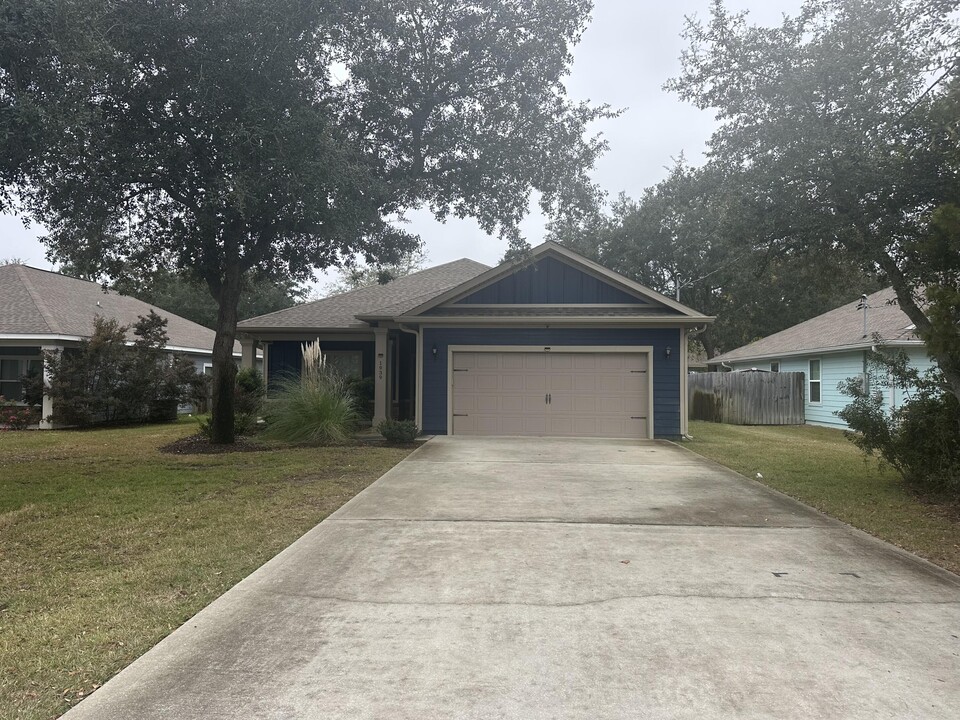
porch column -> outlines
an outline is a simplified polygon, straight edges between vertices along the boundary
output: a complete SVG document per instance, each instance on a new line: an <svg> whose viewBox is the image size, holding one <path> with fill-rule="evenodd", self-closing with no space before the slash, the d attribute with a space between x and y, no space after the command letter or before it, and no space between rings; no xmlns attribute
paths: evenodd
<svg viewBox="0 0 960 720"><path fill-rule="evenodd" d="M54 407L52 398L45 392L43 396L42 405L41 418L39 422L39 429L53 429L55 425L47 419L54 413ZM43 365L43 385L45 390L50 384L50 374L48 365L44 360ZM52 352L63 352L63 346L57 345L45 345L41 347L41 353Z"/></svg>
<svg viewBox="0 0 960 720"><path fill-rule="evenodd" d="M387 356L388 348L388 328L374 328L375 342L374 375L375 389L373 427L387 418L388 397L387 390L388 360Z"/></svg>
<svg viewBox="0 0 960 720"><path fill-rule="evenodd" d="M256 361L256 352L257 344L255 339L240 338L241 352L241 369L254 369Z"/></svg>
<svg viewBox="0 0 960 720"><path fill-rule="evenodd" d="M270 342L262 342L262 374L265 394L269 394L269 366L268 362Z"/></svg>

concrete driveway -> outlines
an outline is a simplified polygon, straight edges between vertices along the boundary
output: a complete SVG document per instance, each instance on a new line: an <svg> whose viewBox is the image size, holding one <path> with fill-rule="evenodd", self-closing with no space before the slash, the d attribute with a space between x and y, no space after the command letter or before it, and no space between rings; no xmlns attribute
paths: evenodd
<svg viewBox="0 0 960 720"><path fill-rule="evenodd" d="M435 438L245 581L241 582L65 716L71 720L269 718L518 718L960 718L960 578L883 544L669 443L598 440Z"/></svg>

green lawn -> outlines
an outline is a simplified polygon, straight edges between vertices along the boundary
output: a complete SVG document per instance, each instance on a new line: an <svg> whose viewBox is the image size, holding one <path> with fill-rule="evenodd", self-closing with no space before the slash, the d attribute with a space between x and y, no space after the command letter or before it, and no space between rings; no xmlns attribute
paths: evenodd
<svg viewBox="0 0 960 720"><path fill-rule="evenodd" d="M62 713L223 592L316 524L408 454L409 450L379 447L293 448L211 455L169 455L157 448L196 430L196 424L183 424L78 432L0 432L0 718L52 718Z"/></svg>
<svg viewBox="0 0 960 720"><path fill-rule="evenodd" d="M761 482L877 537L895 544L954 572L960 573L960 504L938 503L919 497L903 485L896 473L888 468L879 468L876 459L865 457L839 430L809 426L783 427L752 427L691 421L690 432L694 439L684 446L753 479L759 472L763 477Z"/></svg>

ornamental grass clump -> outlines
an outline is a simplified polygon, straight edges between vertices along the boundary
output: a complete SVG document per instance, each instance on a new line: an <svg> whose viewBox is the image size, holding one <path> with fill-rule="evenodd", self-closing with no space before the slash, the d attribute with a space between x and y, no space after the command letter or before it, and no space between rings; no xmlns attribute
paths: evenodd
<svg viewBox="0 0 960 720"><path fill-rule="evenodd" d="M299 378L293 377L280 380L267 407L265 437L295 443L312 443L319 444L343 442L356 430L360 417L356 401L345 380L332 368L328 368L317 341L303 345L303 368Z"/></svg>

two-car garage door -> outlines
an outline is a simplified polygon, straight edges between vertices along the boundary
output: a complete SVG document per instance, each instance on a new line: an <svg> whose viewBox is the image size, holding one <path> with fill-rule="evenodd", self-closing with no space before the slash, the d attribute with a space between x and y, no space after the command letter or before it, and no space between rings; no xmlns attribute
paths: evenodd
<svg viewBox="0 0 960 720"><path fill-rule="evenodd" d="M651 419L648 352L558 352L474 351L452 352L452 434L457 435L510 435L648 438Z"/></svg>

